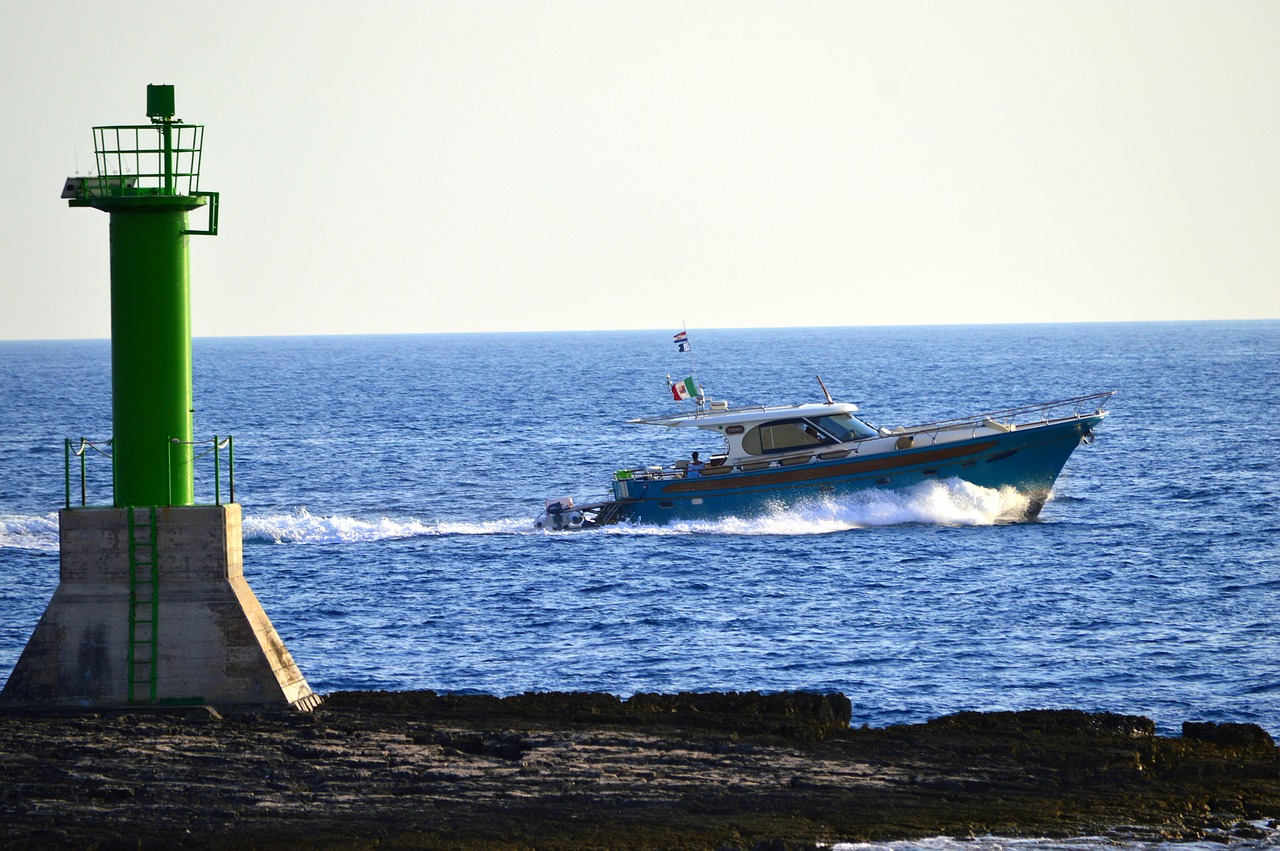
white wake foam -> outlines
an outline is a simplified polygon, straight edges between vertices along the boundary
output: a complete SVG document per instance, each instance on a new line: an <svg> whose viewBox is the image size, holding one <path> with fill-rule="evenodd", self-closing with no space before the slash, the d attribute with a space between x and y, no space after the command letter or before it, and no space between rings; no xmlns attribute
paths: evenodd
<svg viewBox="0 0 1280 851"><path fill-rule="evenodd" d="M484 522L425 522L416 518L398 519L385 517L370 519L348 516L316 516L303 507L291 513L244 517L243 526L245 540L278 543L304 543L308 544L366 542L436 535L499 534L532 530L532 521L504 520Z"/></svg>
<svg viewBox="0 0 1280 851"><path fill-rule="evenodd" d="M59 549L58 518L56 512L41 516L10 514L0 514L0 549L6 548L30 549L56 553Z"/></svg>
<svg viewBox="0 0 1280 851"><path fill-rule="evenodd" d="M304 507L288 513L243 517L243 533L246 541L261 543L295 543L310 544L364 542L435 535L486 535L534 532L532 522L519 519L465 522L426 522L415 518L401 519L384 517L372 519L338 515L326 516L313 515ZM15 514L0 514L0 548L25 549L53 552L59 551L58 517L55 512L42 516Z"/></svg>
<svg viewBox="0 0 1280 851"><path fill-rule="evenodd" d="M1025 513L1029 499L1011 488L994 490L951 479L923 483L914 487L900 490L874 490L841 497L817 499L793 506L781 506L766 515L749 518L732 517L718 520L676 522L664 527L625 525L609 528L620 534L708 533L742 535L799 535L822 534L861 528L916 524L955 526L991 525L1020 517Z"/></svg>
<svg viewBox="0 0 1280 851"><path fill-rule="evenodd" d="M939 837L885 842L836 842L831 851L1169 851L1174 848L1183 851L1258 851L1280 847L1280 833L1268 818L1250 822L1251 826L1265 835L1258 839L1241 839L1222 829L1208 829L1206 839L1176 843L1160 840L1146 840L1115 835L1105 836L1085 836L1058 839L1040 838L1011 838L987 835L970 838Z"/></svg>
<svg viewBox="0 0 1280 851"><path fill-rule="evenodd" d="M812 535L863 528L911 524L963 526L988 525L1020 516L1027 506L1027 499L1011 489L996 491L953 480L927 483L900 491L870 491L837 499L826 498L779 509L762 516L676 523L665 526L622 524L572 534L650 535L655 536L700 533L740 535ZM461 521L426 521L415 518L368 518L340 515L313 515L304 506L291 512L244 517L243 526L245 540L252 543L301 544L356 543L428 536L457 535L563 534L534 530L532 518ZM56 512L45 515L0 514L0 547L58 552L58 524Z"/></svg>

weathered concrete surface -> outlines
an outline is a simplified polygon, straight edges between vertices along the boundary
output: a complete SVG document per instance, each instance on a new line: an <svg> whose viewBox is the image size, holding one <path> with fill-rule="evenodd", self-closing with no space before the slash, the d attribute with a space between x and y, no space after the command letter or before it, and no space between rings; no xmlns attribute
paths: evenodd
<svg viewBox="0 0 1280 851"><path fill-rule="evenodd" d="M848 702L840 695L641 695L624 702L607 695L443 696L423 693L335 693L315 712L219 717L195 708L182 714L0 715L0 847L412 848L807 848L837 841L949 835L1120 836L1185 839L1259 836L1247 820L1280 816L1280 753L1265 732L1250 725L1189 726L1183 738L1157 738L1148 719L1064 711L956 715L919 725L857 730L847 728Z"/></svg>
<svg viewBox="0 0 1280 851"><path fill-rule="evenodd" d="M241 509L238 504L158 508L154 549L158 566L156 700L160 702L191 702L222 706L248 705L315 706L316 698L243 576ZM128 511L143 519L149 509L89 508L60 511L60 583L0 696L0 707L110 707L130 703L129 676L130 540ZM139 645L136 658L149 660L150 645ZM151 626L138 626L136 637L149 640ZM142 582L138 594L149 601L151 584ZM133 697L150 696L150 687L135 687ZM134 681L150 676L140 664Z"/></svg>

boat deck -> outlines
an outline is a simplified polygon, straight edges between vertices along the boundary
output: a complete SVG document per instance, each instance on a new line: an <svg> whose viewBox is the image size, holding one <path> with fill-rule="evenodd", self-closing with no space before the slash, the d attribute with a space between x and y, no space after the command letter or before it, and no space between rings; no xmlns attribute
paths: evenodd
<svg viewBox="0 0 1280 851"><path fill-rule="evenodd" d="M1061 423L1104 413L1104 405L1117 391L1107 392L989 412L968 417L937 421L890 429L881 429L879 435L847 443L769 456L749 456L731 459L724 455L713 455L699 475L703 477L724 475L735 472L751 472L866 456L877 456L892 451L922 448ZM620 470L615 473L615 480L631 479L653 481L688 478L685 461L679 461L668 467L652 466ZM730 411L766 410L762 408L737 408Z"/></svg>

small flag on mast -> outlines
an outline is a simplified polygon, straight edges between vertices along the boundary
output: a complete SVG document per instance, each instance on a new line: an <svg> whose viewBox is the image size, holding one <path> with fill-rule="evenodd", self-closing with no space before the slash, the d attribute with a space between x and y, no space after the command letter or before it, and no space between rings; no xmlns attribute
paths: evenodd
<svg viewBox="0 0 1280 851"><path fill-rule="evenodd" d="M686 379L673 383L671 388L674 401L682 401L699 395L696 386L692 377L687 377Z"/></svg>
<svg viewBox="0 0 1280 851"><path fill-rule="evenodd" d="M691 350L686 331L682 331L674 334L674 342L679 352L690 352Z"/></svg>

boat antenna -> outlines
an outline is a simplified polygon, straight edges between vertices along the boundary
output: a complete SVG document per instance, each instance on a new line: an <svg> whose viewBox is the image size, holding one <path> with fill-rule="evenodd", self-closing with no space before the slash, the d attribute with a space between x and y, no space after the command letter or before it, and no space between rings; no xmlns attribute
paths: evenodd
<svg viewBox="0 0 1280 851"><path fill-rule="evenodd" d="M834 404L832 397L819 375L815 376L816 377L825 397L827 405Z"/></svg>

